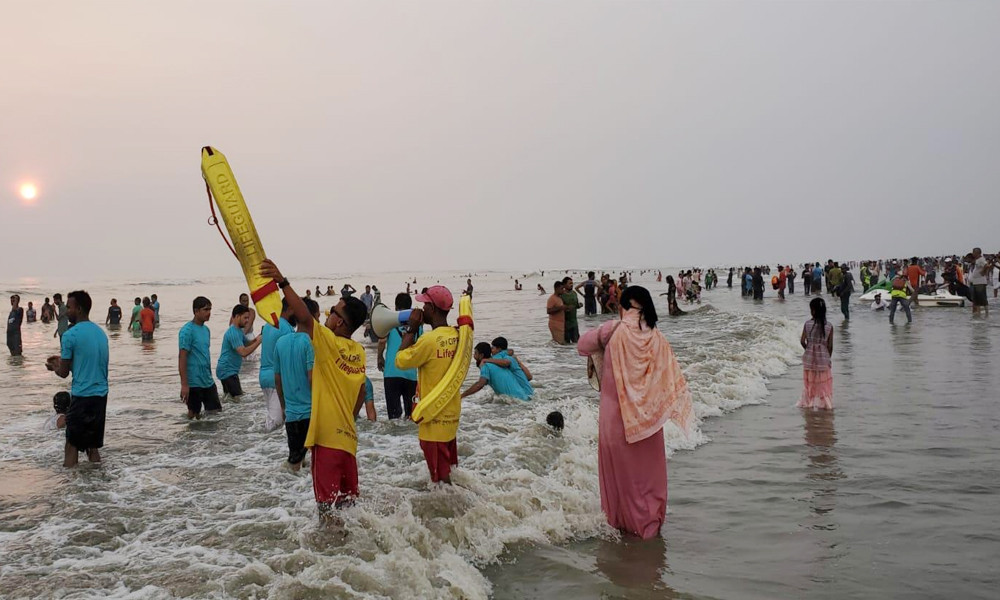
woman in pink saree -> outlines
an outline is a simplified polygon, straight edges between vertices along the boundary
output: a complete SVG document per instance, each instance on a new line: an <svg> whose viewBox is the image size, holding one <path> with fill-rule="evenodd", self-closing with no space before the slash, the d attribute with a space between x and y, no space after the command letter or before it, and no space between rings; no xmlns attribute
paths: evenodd
<svg viewBox="0 0 1000 600"><path fill-rule="evenodd" d="M667 470L663 428L667 420L675 421L687 435L693 426L692 403L685 379L669 343L656 326L657 314L649 291L639 286L631 286L623 290L619 314L622 320L607 322L581 337L577 349L582 356L595 357L603 354L600 367L601 394L599 414L598 466L602 508L611 526L647 539L657 536L664 521L667 501Z"/></svg>

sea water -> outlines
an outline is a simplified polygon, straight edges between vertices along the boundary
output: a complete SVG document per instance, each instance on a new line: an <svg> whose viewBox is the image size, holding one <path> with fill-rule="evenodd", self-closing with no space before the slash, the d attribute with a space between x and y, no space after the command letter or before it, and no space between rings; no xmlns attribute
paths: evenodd
<svg viewBox="0 0 1000 600"><path fill-rule="evenodd" d="M465 400L458 437L460 460L451 487L431 485L412 423L387 420L374 346L365 342L380 421L358 423L361 499L332 526L318 522L309 475L283 469L287 448L283 430L266 434L256 361L246 361L241 377L246 395L217 416L190 423L179 400L176 337L197 294L212 298L213 361L217 358L228 315L244 285L239 279L81 283L25 280L0 284L39 306L43 296L84 286L94 298L93 320L102 322L109 298L116 297L128 317L133 297L159 294L162 323L150 345L122 331L111 331L110 393L103 465L62 469L63 432L46 429L53 394L69 385L44 369L44 359L59 350L53 324L23 325L25 357L0 361L0 598L316 598L663 597L676 591L697 597L860 596L893 574L924 572L941 556L906 551L912 531L878 509L838 500L854 451L875 480L863 485L875 495L881 478L916 487L922 464L938 459L956 471L921 502L952 504L954 512L936 512L938 544L971 549L958 576L947 567L931 568L915 591L962 588L971 596L988 588L990 563L982 549L996 543L996 469L980 453L997 449L997 414L990 404L954 393L943 400L976 436L960 433L930 456L894 450L918 443L930 411L881 411L850 402L864 382L840 387L866 364L882 365L888 381L914 383L912 374L897 376L893 356L909 352L916 372L950 373L923 360L967 360L954 378L978 389L997 389L986 354L993 329L978 335L979 351L959 345L924 355L894 338L885 322L854 323L835 349L839 442L828 444L832 419L818 423L812 439L795 402L804 300L743 302L737 290L714 290L682 317L660 320L689 380L699 425L690 439L667 425L671 499L663 541L640 544L608 528L601 512L597 473L598 395L587 386L584 363L573 348L550 343L543 296L530 288L562 274L487 273L474 274L476 342L503 335L535 375L536 397L527 403L493 395L488 389ZM388 305L413 274L357 274L291 278L302 287L376 284ZM810 532L842 540L845 530L884 536L870 543L897 552L875 572L870 560L886 555L868 548L827 549ZM922 340L950 331L952 320L967 326L967 313L929 315L918 334ZM457 292L465 286L463 274L417 274L413 289L441 282ZM552 409L564 413L567 427L558 435L543 424ZM858 451L844 440L843 421L856 422ZM856 524L812 523L819 509ZM908 396L890 383L872 402ZM803 464L818 464L819 479L797 478ZM635 280L658 294L666 287L648 277ZM581 331L597 326L607 317L582 318ZM875 341L853 341L865 326ZM820 508L789 515L801 502ZM829 576L815 584L816 564ZM522 280L524 291L513 291L513 276ZM324 310L339 298L319 298ZM816 481L830 489L816 497ZM479 376L473 364L466 385Z"/></svg>

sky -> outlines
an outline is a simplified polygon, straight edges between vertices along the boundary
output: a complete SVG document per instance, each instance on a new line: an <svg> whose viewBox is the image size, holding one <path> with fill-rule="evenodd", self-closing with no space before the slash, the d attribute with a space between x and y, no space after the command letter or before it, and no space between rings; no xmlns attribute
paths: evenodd
<svg viewBox="0 0 1000 600"><path fill-rule="evenodd" d="M200 147L211 144L228 156L268 255L288 273L349 273L361 271L642 267L844 259L1000 249L1000 116L1000 2L752 2L594 2L585 0L441 2L189 2L4 2L0 22L0 279L70 275L87 278L239 276L239 267L213 227L200 169ZM18 193L24 182L35 183L39 196L29 205Z"/></svg>

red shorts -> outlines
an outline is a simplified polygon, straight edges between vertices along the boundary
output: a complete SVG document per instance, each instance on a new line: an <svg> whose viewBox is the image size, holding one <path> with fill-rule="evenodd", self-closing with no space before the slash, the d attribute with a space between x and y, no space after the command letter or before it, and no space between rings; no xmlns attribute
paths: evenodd
<svg viewBox="0 0 1000 600"><path fill-rule="evenodd" d="M432 482L437 482L449 478L451 470L451 465L458 465L457 441L454 439L448 442L437 442L420 440L420 446L424 454Z"/></svg>
<svg viewBox="0 0 1000 600"><path fill-rule="evenodd" d="M317 445L312 447L312 459L311 470L315 499L320 504L337 506L353 497L358 495L358 475L356 457L348 452Z"/></svg>

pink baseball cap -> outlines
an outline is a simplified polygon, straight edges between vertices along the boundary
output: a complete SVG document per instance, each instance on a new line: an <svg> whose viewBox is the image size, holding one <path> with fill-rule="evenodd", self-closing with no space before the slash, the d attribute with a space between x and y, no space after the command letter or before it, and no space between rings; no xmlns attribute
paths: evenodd
<svg viewBox="0 0 1000 600"><path fill-rule="evenodd" d="M428 288L426 293L422 293L415 296L415 300L419 302L428 302L432 304L438 309L447 311L452 309L453 305L453 296L446 286L436 285Z"/></svg>

